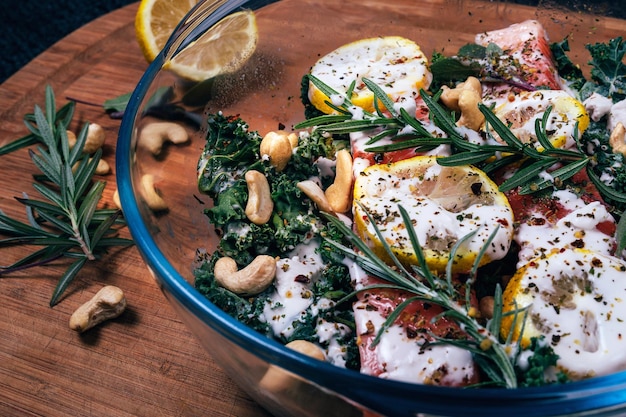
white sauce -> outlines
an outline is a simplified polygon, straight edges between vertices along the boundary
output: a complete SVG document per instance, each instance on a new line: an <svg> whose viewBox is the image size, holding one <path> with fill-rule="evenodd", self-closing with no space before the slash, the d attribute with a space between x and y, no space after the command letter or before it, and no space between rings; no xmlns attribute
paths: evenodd
<svg viewBox="0 0 626 417"><path fill-rule="evenodd" d="M264 309L264 315L266 322L270 324L275 335L289 337L293 331L292 322L304 319L306 311L314 302L310 288L311 283L318 280L324 266L321 258L315 251L315 244L310 243L306 245L300 245L291 253L289 258L282 258L277 263L277 272L274 284L275 290ZM300 275L307 279L297 279Z"/></svg>
<svg viewBox="0 0 626 417"><path fill-rule="evenodd" d="M410 339L402 327L394 324L383 334L375 351L378 363L384 366L384 372L376 376L383 378L421 384L430 383L434 380L441 379L441 371L446 370L444 379L447 383L460 385L471 378L473 374L473 359L469 351L450 345L441 345L421 350L419 343L423 343L424 339L418 338ZM367 309L365 304L357 302L354 307L357 333L362 334L372 330L371 325L373 325L373 331L377 333L385 320L380 313ZM377 371L364 365L360 368L362 373L370 375L376 375Z"/></svg>
<svg viewBox="0 0 626 417"><path fill-rule="evenodd" d="M414 221L414 229L421 245L428 248L431 241L458 240L472 232L478 230L473 237L464 242L463 248L472 253L478 253L498 225L501 226L486 253L492 260L504 258L509 248L513 232L513 217L510 207L496 204L487 205L479 204L466 205L458 195L446 195L436 200L427 195L421 195L414 191L420 189L422 181L439 176L442 167L435 164L428 168L422 177L401 178L375 171L357 178L367 195L359 196L359 202L376 218L385 219L383 224L378 224L385 239L401 248L410 248L411 244L398 209L400 203ZM460 210L450 211L445 207L456 205L464 208ZM376 235L373 226L368 223L369 234Z"/></svg>
<svg viewBox="0 0 626 417"><path fill-rule="evenodd" d="M607 127L611 132L615 128L618 123L622 123L626 127L626 99L616 103L612 106L610 111L609 116L607 123Z"/></svg>
<svg viewBox="0 0 626 417"><path fill-rule="evenodd" d="M280 259L277 263L277 272L274 284L274 291L265 306L263 314L264 321L270 325L275 336L289 338L294 330L294 322L302 321L308 319L307 314L317 316L321 310L325 310L333 307L333 301L323 298L315 301L310 287L318 280L325 266L320 256L316 252L319 242L314 240L306 244L298 245L289 255L289 257ZM316 319L316 333L320 344L327 345L326 352L327 361L338 366L345 367L346 359L346 348L336 340L340 337L347 336L351 331L347 326L336 323L331 323L321 319Z"/></svg>
<svg viewBox="0 0 626 417"><path fill-rule="evenodd" d="M612 100L594 91L583 103L583 104L588 113L590 117L593 121L598 121L609 113L613 104Z"/></svg>
<svg viewBox="0 0 626 417"><path fill-rule="evenodd" d="M495 104L495 114L507 124L511 124L511 130L522 142L537 143L535 123L543 117L548 108L552 107L549 118L545 127L546 131L550 132L551 141L555 142L557 138L563 139L564 144L558 147L569 148L576 146L575 138L578 134L576 126L578 121L573 113L576 109L573 103L577 101L565 90L538 90L521 92L512 96L508 95L496 98L492 102L485 100L487 106Z"/></svg>
<svg viewBox="0 0 626 417"><path fill-rule="evenodd" d="M534 215L535 219L540 219L544 222L533 221L522 223L516 231L514 240L521 246L517 268L521 267L534 258L567 248L586 248L602 254L610 255L615 243L615 239L597 230L598 224L604 222L614 222L614 218L600 202L592 202L587 204L580 198L570 191L562 190L554 193L554 195L566 209L571 210L569 214L560 219L554 224L549 224L544 215L538 212Z"/></svg>
<svg viewBox="0 0 626 417"><path fill-rule="evenodd" d="M534 261L534 265L527 269L516 298L519 307L531 305L529 315L533 331L540 331L559 357L557 365L575 379L609 374L626 368L626 328L624 324L626 317L626 264L619 259L582 250L568 250Z"/></svg>

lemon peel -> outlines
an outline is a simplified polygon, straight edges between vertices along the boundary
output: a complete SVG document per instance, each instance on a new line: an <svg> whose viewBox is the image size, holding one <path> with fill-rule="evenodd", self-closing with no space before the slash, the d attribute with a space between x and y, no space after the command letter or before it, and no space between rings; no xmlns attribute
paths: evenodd
<svg viewBox="0 0 626 417"><path fill-rule="evenodd" d="M481 260L481 265L503 257L510 246L513 233L513 213L506 197L483 171L471 166L444 167L437 164L435 156L420 156L389 164L373 165L367 168L356 178L354 188L354 226L357 233L381 259L390 260L366 213L371 215L393 253L405 264L417 264L418 260L410 242L398 210L398 205L402 205L410 215L428 266L432 271L445 271L452 248L458 240L475 231L475 235L461 245L456 252L452 264L453 272L466 272L470 270L481 249L498 226L498 232Z"/></svg>
<svg viewBox="0 0 626 417"><path fill-rule="evenodd" d="M225 17L205 32L197 39L171 59L165 62L163 68L171 71L179 76L188 80L198 82L210 79L220 75L234 72L243 66L254 52L258 41L258 32L255 13L250 10L242 10ZM137 13L135 21L136 36L141 50L148 62L152 62L164 46L175 28L197 2L193 1L159 0L142 0Z"/></svg>
<svg viewBox="0 0 626 417"><path fill-rule="evenodd" d="M345 95L354 81L355 87L350 98L354 105L370 112L374 111L374 94L366 88L361 79L366 78L371 79L381 86L393 101L406 100L414 100L418 95L421 88L427 89L432 79L427 58L415 42L399 36L384 37L363 39L343 45L321 58L312 67L310 73L341 94ZM309 87L309 101L319 110L327 114L335 112L326 102L342 101L340 97L329 97L310 82Z"/></svg>

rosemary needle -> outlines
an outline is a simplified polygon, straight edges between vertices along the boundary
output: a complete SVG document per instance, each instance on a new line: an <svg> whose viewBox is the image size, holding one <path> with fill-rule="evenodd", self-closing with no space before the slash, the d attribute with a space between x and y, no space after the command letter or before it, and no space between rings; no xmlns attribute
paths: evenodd
<svg viewBox="0 0 626 417"><path fill-rule="evenodd" d="M72 261L57 283L50 300L50 306L54 306L82 268L87 262L100 260L110 246L132 246L132 240L118 237L116 231L125 224L120 210L98 208L105 186L104 182L94 180L95 169L101 157L101 149L91 156L82 152L86 141L88 124L84 126L77 137L76 144L70 149L67 136L67 131L74 112L74 103L70 102L57 111L52 87L46 86L45 109L35 105L34 113L25 115L24 121L31 134L0 148L0 156L28 146L36 145L35 150L29 150L31 161L42 174L36 176L33 186L43 199L39 200L29 198L27 194L15 199L26 207L27 223L11 218L0 211L0 234L7 236L0 240L0 247L19 246L29 246L40 247L28 255L10 265L0 266L0 276L13 272L47 264L61 258L66 258Z"/></svg>

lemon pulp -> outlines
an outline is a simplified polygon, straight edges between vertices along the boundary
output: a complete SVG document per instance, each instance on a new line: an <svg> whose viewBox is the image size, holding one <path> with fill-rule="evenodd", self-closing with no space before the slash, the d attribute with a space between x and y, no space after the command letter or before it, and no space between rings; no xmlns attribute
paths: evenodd
<svg viewBox="0 0 626 417"><path fill-rule="evenodd" d="M431 270L440 271L445 269L453 247L463 237L474 232L473 236L461 244L452 260L452 272L466 272L470 270L480 251L494 231L499 229L480 262L481 265L505 256L510 246L513 233L513 214L507 199L485 173L471 166L444 167L437 164L437 158L432 156L419 156L390 164L374 165L367 168L356 178L354 188L354 223L356 231L382 259L390 259L368 216L368 212L393 253L405 264L417 264L418 260L399 212L399 204L408 212L428 266Z"/></svg>

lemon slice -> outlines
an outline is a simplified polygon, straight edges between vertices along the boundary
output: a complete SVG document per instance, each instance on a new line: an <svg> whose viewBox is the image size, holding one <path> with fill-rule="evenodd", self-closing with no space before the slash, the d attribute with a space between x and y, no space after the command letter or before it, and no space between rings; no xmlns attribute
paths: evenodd
<svg viewBox="0 0 626 417"><path fill-rule="evenodd" d="M258 31L254 11L244 10L227 16L221 20L169 61L165 63L164 68L172 71L179 76L192 81L203 81L219 75L233 72L240 68L255 51L258 40ZM152 61L161 50L177 25L196 2L192 1L156 0L142 0L135 21L137 39L147 60Z"/></svg>
<svg viewBox="0 0 626 417"><path fill-rule="evenodd" d="M626 263L617 258L583 249L565 249L531 261L517 271L506 287L503 295L504 313L513 312L517 309L528 308L528 313L524 322L522 314L505 316L502 321L501 335L506 338L513 327L513 339L518 342L524 324L520 345L527 347L533 337L545 336L544 341L550 344L558 357L557 366L573 379L578 379L611 373L626 369L626 308L626 288L623 284L626 273Z"/></svg>
<svg viewBox="0 0 626 417"><path fill-rule="evenodd" d="M196 0L142 0L139 6L135 19L135 27L136 37L142 52L148 62L152 62L164 46L176 27L197 2Z"/></svg>
<svg viewBox="0 0 626 417"><path fill-rule="evenodd" d="M445 167L438 165L436 157L428 156L420 156L389 164L373 165L367 168L356 178L354 188L354 226L358 234L383 259L390 260L366 213L371 215L394 254L405 264L416 264L417 260L397 205L402 205L409 214L429 268L436 271L444 271L453 246L461 239L472 232L477 232L459 247L453 260L453 272L466 272L470 270L480 251L499 224L499 229L481 260L481 265L505 256L510 246L513 233L513 214L507 199L482 170L469 166Z"/></svg>
<svg viewBox="0 0 626 417"><path fill-rule="evenodd" d="M536 91L525 91L514 94L510 94L503 98L496 100L494 112L497 117L510 127L514 135L523 142L532 144L539 150L544 149L537 140L535 122L543 118L548 108L551 107L550 115L546 127L548 138L553 146L559 148L571 148L576 146L576 139L589 127L589 117L582 103L571 96L565 90L538 90ZM487 105L491 104L486 100Z"/></svg>
<svg viewBox="0 0 626 417"><path fill-rule="evenodd" d="M374 112L374 95L362 82L363 77L371 79L385 91L393 101L414 100L418 95L420 88L428 88L432 79L427 59L417 44L402 37L391 36L385 37L364 39L344 45L324 56L313 65L310 73L344 96L352 83L356 83L351 97L349 97L353 104L369 112ZM327 103L342 104L342 97L328 97L310 82L309 89L309 100L319 110L327 114L335 112Z"/></svg>

